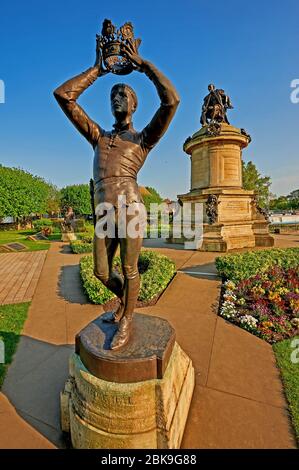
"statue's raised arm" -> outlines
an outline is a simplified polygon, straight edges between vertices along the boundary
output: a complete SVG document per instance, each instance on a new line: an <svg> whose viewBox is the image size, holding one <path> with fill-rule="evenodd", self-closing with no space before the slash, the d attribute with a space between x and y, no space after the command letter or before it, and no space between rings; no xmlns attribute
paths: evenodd
<svg viewBox="0 0 299 470"><path fill-rule="evenodd" d="M142 130L144 145L150 149L158 142L166 131L175 113L180 101L178 94L175 88L168 78L150 62L143 59L139 54L136 46L134 42L128 41L128 44L123 46L123 51L134 65L138 71L143 72L147 75L154 84L156 88L161 101L159 108L148 125Z"/></svg>
<svg viewBox="0 0 299 470"><path fill-rule="evenodd" d="M53 92L56 99L63 111L77 129L88 141L93 147L95 147L102 133L102 129L98 124L94 122L77 102L79 97L87 88L93 84L98 77L105 75L108 71L104 70L102 66L102 61L99 48L97 44L96 53L96 58L95 65L84 72L68 80L60 86Z"/></svg>

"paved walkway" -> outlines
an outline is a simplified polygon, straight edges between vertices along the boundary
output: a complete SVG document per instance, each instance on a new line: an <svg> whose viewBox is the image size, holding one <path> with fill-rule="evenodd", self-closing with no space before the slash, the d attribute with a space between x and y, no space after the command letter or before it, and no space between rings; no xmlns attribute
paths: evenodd
<svg viewBox="0 0 299 470"><path fill-rule="evenodd" d="M25 302L31 301L36 288L37 284L44 262L47 252L45 251L37 251L33 252L15 253L0 254L0 304L7 304Z"/></svg>
<svg viewBox="0 0 299 470"><path fill-rule="evenodd" d="M295 443L280 379L272 349L267 343L218 317L216 313L220 289L220 281L215 275L214 254L185 251L170 246L156 249L172 258L180 271L155 306L138 310L167 318L176 329L177 340L193 361L196 373L196 385L182 447L189 448L295 448ZM34 296L18 350L13 363L8 372L0 397L0 448L52 448L64 446L59 423L59 394L68 375L68 357L73 348L74 334L102 312L101 307L88 304L80 286L78 267L78 255L70 254L68 248L60 243L52 243ZM286 239L288 246L295 246L299 241L299 236Z"/></svg>

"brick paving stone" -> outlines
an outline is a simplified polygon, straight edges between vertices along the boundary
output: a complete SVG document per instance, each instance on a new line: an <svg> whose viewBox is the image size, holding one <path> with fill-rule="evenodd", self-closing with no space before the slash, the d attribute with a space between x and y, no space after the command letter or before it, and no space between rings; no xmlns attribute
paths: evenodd
<svg viewBox="0 0 299 470"><path fill-rule="evenodd" d="M0 254L0 304L18 303L31 300L34 294L37 284L47 253L46 251L35 251L37 252L15 253Z"/></svg>

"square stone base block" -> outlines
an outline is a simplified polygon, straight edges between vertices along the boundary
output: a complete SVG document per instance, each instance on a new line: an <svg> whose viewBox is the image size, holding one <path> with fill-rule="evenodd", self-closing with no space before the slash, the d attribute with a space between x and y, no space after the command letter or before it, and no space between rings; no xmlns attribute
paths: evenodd
<svg viewBox="0 0 299 470"><path fill-rule="evenodd" d="M70 433L73 448L108 449L134 449L139 448L174 449L179 448L183 435L194 388L194 369L191 361L176 342L170 360L162 379L150 380L126 384L105 381L94 376L85 368L78 355L74 353L70 358L70 376L61 395L61 425L63 431Z"/></svg>
<svg viewBox="0 0 299 470"><path fill-rule="evenodd" d="M77 238L74 232L62 232L62 234L61 241L64 242L68 242L77 240Z"/></svg>
<svg viewBox="0 0 299 470"><path fill-rule="evenodd" d="M258 212L255 201L254 191L246 191L241 188L235 189L212 188L203 190L194 190L187 194L178 196L181 202L191 204L192 209L189 223L193 229L196 225L194 213L197 204L201 204L203 209L202 242L196 248L201 251L224 252L236 249L248 248L252 248L256 246L273 246L274 241L269 232L269 222ZM217 201L214 207L215 211L215 221L210 222L207 211L207 203L209 195L214 195ZM184 243L188 240L182 235L179 239L172 236L168 239L168 243ZM183 226L182 227L182 234L184 233Z"/></svg>

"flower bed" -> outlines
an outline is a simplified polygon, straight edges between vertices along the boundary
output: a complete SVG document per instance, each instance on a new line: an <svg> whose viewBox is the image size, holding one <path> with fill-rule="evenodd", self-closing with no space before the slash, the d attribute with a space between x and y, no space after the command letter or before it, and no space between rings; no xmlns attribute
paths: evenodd
<svg viewBox="0 0 299 470"><path fill-rule="evenodd" d="M220 310L221 316L271 343L273 343L293 336L298 333L299 325L299 270L293 268L285 269L279 266L274 266L266 271L236 282L229 280L224 283L223 301Z"/></svg>
<svg viewBox="0 0 299 470"><path fill-rule="evenodd" d="M141 285L138 300L144 303L151 302L153 299L158 298L165 289L175 274L176 270L174 262L165 256L159 254L149 250L145 250L140 253L138 266L141 280ZM90 301L96 304L105 304L115 297L113 293L103 285L104 284L93 275L93 256L84 256L80 262L80 273L84 289ZM121 273L121 264L119 256L114 258L114 268Z"/></svg>

